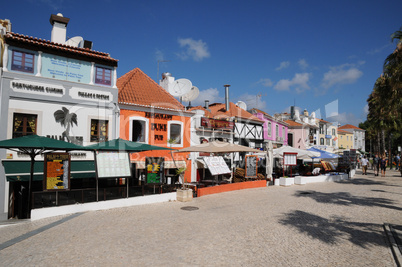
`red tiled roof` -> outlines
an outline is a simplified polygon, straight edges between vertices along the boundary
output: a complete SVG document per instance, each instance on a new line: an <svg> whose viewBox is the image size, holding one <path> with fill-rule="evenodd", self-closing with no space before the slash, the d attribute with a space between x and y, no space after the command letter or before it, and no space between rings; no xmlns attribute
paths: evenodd
<svg viewBox="0 0 402 267"><path fill-rule="evenodd" d="M338 128L339 129L351 129L364 130L353 125L347 124L345 125L344 125Z"/></svg>
<svg viewBox="0 0 402 267"><path fill-rule="evenodd" d="M229 111L226 111L226 104L216 103L209 105L209 108L214 119L224 119L228 118L233 117L249 120L262 123L263 121L259 119L250 113L237 106L237 105L231 102L229 104Z"/></svg>
<svg viewBox="0 0 402 267"><path fill-rule="evenodd" d="M317 119L321 122L326 123L331 123L322 119Z"/></svg>
<svg viewBox="0 0 402 267"><path fill-rule="evenodd" d="M177 110L185 110L185 107L176 99L163 88L154 81L147 75L138 68L136 68L117 79L118 95L118 100L120 104L137 105Z"/></svg>
<svg viewBox="0 0 402 267"><path fill-rule="evenodd" d="M292 120L287 120L283 122L287 123L289 126L293 127L291 126L303 126L303 124L298 123Z"/></svg>
<svg viewBox="0 0 402 267"><path fill-rule="evenodd" d="M47 40L40 39L12 32L8 32L5 36L6 42L11 44L15 43L20 44L31 46L36 46L40 48L44 48L48 50L51 50L59 52L70 53L81 56L95 58L103 61L107 61L111 63L116 66L118 61L112 57L107 53L95 51L88 48L80 48L66 45L52 42Z"/></svg>
<svg viewBox="0 0 402 267"><path fill-rule="evenodd" d="M343 130L338 128L337 132L340 134L353 134L351 132Z"/></svg>

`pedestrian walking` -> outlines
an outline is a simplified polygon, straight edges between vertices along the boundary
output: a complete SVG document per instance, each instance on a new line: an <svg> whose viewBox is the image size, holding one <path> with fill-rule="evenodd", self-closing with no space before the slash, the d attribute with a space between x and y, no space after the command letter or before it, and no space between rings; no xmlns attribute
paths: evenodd
<svg viewBox="0 0 402 267"><path fill-rule="evenodd" d="M396 170L400 169L399 168L400 161L400 157L399 154L396 154L396 155L394 160L396 164Z"/></svg>
<svg viewBox="0 0 402 267"><path fill-rule="evenodd" d="M364 156L361 161L362 167L363 175L367 175L368 160L367 160L366 156Z"/></svg>
<svg viewBox="0 0 402 267"><path fill-rule="evenodd" d="M374 174L376 176L380 175L379 174L380 162L380 160L377 154L376 154L373 160Z"/></svg>
<svg viewBox="0 0 402 267"><path fill-rule="evenodd" d="M385 155L383 155L381 161L381 169L382 177L385 177L386 167L387 162L386 161Z"/></svg>

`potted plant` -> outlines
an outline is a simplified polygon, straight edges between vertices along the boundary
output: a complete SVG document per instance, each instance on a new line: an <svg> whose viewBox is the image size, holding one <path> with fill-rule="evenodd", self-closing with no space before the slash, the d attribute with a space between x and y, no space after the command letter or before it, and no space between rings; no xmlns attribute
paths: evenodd
<svg viewBox="0 0 402 267"><path fill-rule="evenodd" d="M184 178L184 174L186 170L186 167L181 167L176 170L176 175L177 175L181 178L182 182L182 186L181 188L176 190L176 199L179 201L184 202L191 201L193 197L193 194L192 189L191 189L187 187L186 186Z"/></svg>

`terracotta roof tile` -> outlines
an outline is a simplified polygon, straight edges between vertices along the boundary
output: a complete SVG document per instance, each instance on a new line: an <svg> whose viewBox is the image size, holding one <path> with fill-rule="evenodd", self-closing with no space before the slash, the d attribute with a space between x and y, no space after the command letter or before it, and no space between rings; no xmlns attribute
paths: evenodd
<svg viewBox="0 0 402 267"><path fill-rule="evenodd" d="M29 37L29 36L11 32L8 32L5 36L6 42L14 42L27 45L33 45L57 51L71 53L78 55L95 58L113 63L113 65L117 65L118 60L113 58L107 53L91 50L87 48L80 48L66 45L52 42L47 40L43 40L39 38Z"/></svg>
<svg viewBox="0 0 402 267"><path fill-rule="evenodd" d="M351 129L364 130L362 129L350 124L345 124L347 125L344 125L338 128L339 129Z"/></svg>
<svg viewBox="0 0 402 267"><path fill-rule="evenodd" d="M176 110L185 110L185 107L176 99L163 88L154 81L147 75L138 68L136 68L117 79L118 95L119 104L138 105L162 108Z"/></svg>
<svg viewBox="0 0 402 267"><path fill-rule="evenodd" d="M303 124L295 122L296 121L291 120L287 120L283 122L287 123L289 126L293 127L291 126L303 126Z"/></svg>
<svg viewBox="0 0 402 267"><path fill-rule="evenodd" d="M339 133L337 134L353 134L351 132L343 130L338 128L337 132Z"/></svg>
<svg viewBox="0 0 402 267"><path fill-rule="evenodd" d="M259 119L250 113L245 110L242 109L235 104L231 102L229 104L229 111L226 111L226 104L216 103L209 105L209 108L214 119L224 119L232 117L234 117L253 121L263 123L263 121Z"/></svg>

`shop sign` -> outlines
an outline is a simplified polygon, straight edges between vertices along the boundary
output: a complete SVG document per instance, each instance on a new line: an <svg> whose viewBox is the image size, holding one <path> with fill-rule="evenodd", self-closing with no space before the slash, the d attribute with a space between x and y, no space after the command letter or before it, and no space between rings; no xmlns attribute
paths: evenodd
<svg viewBox="0 0 402 267"><path fill-rule="evenodd" d="M325 135L325 138L328 139L332 139L332 136L330 135Z"/></svg>
<svg viewBox="0 0 402 267"><path fill-rule="evenodd" d="M44 160L44 171L45 169L44 178L44 190L66 190L70 189L70 155L67 153L46 153Z"/></svg>
<svg viewBox="0 0 402 267"><path fill-rule="evenodd" d="M72 98L75 99L85 100L94 101L99 102L97 101L102 101L109 102L113 101L113 97L112 93L108 92L101 91L95 90L91 90L80 88L71 88L69 93Z"/></svg>
<svg viewBox="0 0 402 267"><path fill-rule="evenodd" d="M205 117L201 118L201 126L206 127L204 128L222 129L226 129L233 130L234 124L232 121L220 120L208 118L203 118Z"/></svg>
<svg viewBox="0 0 402 267"><path fill-rule="evenodd" d="M159 184L163 182L164 178L164 158L162 157L146 157L146 184Z"/></svg>
<svg viewBox="0 0 402 267"><path fill-rule="evenodd" d="M27 93L42 95L61 97L64 95L65 91L64 87L59 86L33 82L32 81L18 80L14 80L10 82L10 86L11 88L14 92Z"/></svg>
<svg viewBox="0 0 402 267"><path fill-rule="evenodd" d="M161 123L156 123L155 120L171 120L173 119L173 115L149 112L145 112L145 117L148 118L152 119L153 122L150 123L150 128L153 133L154 139L156 141L164 141L164 136L166 136L167 128L167 124L163 122Z"/></svg>
<svg viewBox="0 0 402 267"><path fill-rule="evenodd" d="M231 173L230 169L229 168L224 160L222 156L216 156L212 157L204 157L203 159L212 175L219 175Z"/></svg>
<svg viewBox="0 0 402 267"><path fill-rule="evenodd" d="M255 155L246 155L245 158L245 178L257 178L258 159L259 158Z"/></svg>

